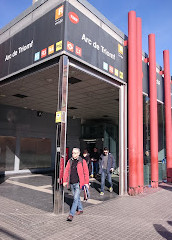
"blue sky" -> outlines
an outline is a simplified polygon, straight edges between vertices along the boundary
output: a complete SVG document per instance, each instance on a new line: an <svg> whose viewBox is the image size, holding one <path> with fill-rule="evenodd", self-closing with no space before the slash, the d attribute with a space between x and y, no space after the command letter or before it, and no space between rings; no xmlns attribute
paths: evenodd
<svg viewBox="0 0 172 240"><path fill-rule="evenodd" d="M148 52L148 36L150 33L154 33L156 38L156 60L159 65L163 66L163 50L168 49L170 50L170 54L171 76L172 74L172 26L171 28L172 20L172 0L135 0L87 0L96 8L109 20L115 25L123 32L128 36L128 12L132 10L136 11L137 17L142 17L142 41L143 51ZM0 0L0 29L26 9L32 5L32 0Z"/></svg>

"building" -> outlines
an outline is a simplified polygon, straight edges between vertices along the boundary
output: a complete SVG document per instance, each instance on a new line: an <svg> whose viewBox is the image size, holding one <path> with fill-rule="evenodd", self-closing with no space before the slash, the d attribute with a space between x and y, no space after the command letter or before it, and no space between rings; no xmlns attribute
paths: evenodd
<svg viewBox="0 0 172 240"><path fill-rule="evenodd" d="M132 11L129 14L129 34L126 36L85 0L43 0L37 2L0 31L0 120L0 143L1 153L0 172L7 174L53 170L59 175L60 159L66 155L70 155L73 147L80 147L82 151L86 148L90 151L96 146L100 150L107 146L116 159L119 170L119 195L127 193L134 195L142 191L145 185L151 185L157 187L159 181L166 180L172 183L171 112L171 92L169 62L168 51L164 51L164 68L156 65L155 52L155 40L153 34L149 35L149 56L142 52L141 33L141 19L136 17L136 13Z"/></svg>

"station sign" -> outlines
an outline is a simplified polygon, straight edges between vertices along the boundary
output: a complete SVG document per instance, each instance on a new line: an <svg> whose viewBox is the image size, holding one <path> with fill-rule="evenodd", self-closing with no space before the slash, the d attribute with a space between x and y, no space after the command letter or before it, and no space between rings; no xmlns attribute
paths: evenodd
<svg viewBox="0 0 172 240"><path fill-rule="evenodd" d="M58 55L63 49L64 34L65 14L65 3L58 6L44 15L16 34L6 41L0 44L0 64L1 68L0 73L0 81L4 78L26 69L32 66L40 63Z"/></svg>
<svg viewBox="0 0 172 240"><path fill-rule="evenodd" d="M164 78L158 73L156 73L156 78L157 94L157 98L160 102L164 102ZM143 92L149 95L149 67L147 63L143 62L142 62L143 78Z"/></svg>
<svg viewBox="0 0 172 240"><path fill-rule="evenodd" d="M66 12L66 29L65 34L64 49L75 58L97 69L102 71L103 73L107 74L111 77L123 82L127 82L127 47L126 47L115 39L113 36L106 32L103 28L98 25L83 13L77 9L69 3L67 3Z"/></svg>

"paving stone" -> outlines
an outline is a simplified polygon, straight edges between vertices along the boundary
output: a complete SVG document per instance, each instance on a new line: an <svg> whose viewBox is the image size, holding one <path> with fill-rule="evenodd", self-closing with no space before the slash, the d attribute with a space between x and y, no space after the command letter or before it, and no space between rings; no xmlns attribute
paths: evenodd
<svg viewBox="0 0 172 240"><path fill-rule="evenodd" d="M163 184L157 189L145 189L145 193L134 197L125 196L123 197L116 196L115 192L112 196L109 192L105 192L105 198L100 200L98 204L94 204L84 203L84 214L79 216L74 216L73 222L67 222L66 219L68 215L69 205L65 204L65 214L53 215L52 195L38 191L16 186L2 181L0 187L0 239L4 240L8 239L23 240L40 240L44 239L49 240L69 240L92 239L96 240L101 239L116 240L127 239L138 240L147 239L151 240L155 239L158 240L163 239L172 240L172 184ZM39 177L38 183L33 183L38 178L22 178L26 180L20 182L26 183L35 186L49 185L47 176ZM94 189L90 189L96 200L100 199L99 192Z"/></svg>

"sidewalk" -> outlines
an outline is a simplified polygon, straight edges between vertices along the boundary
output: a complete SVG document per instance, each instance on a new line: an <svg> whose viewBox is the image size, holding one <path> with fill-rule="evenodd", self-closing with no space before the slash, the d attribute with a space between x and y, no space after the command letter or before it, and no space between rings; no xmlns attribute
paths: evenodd
<svg viewBox="0 0 172 240"><path fill-rule="evenodd" d="M27 177L19 179L10 178L0 184L0 239L33 240L44 239L49 240L53 239L60 240L92 239L96 240L101 239L115 240L120 239L157 239L172 239L172 184L161 184L158 189L148 189L144 194L134 197L124 196L126 197L120 197L115 194L111 196L109 192L105 192L105 198L98 197L98 193L94 203L84 203L84 214L79 216L75 216L72 222L66 222L69 207L68 205L64 215L54 215L52 212L52 202L51 185L47 184L48 176L41 177L36 181L30 180L29 185ZM19 185L10 182L18 180ZM39 196L39 201L35 203L36 196ZM45 186L39 186L44 182ZM38 189L43 189L43 191L38 191ZM29 189L31 185L34 187ZM20 185L21 181L23 185Z"/></svg>

